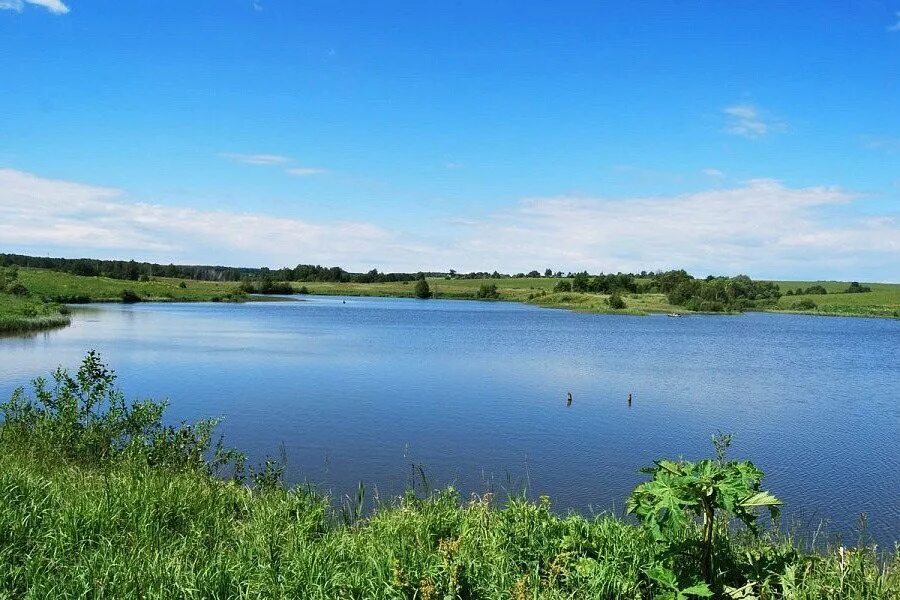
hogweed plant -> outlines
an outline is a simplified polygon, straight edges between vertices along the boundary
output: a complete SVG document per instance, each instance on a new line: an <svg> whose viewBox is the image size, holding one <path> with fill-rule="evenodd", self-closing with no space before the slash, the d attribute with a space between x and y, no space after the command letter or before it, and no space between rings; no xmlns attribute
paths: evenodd
<svg viewBox="0 0 900 600"><path fill-rule="evenodd" d="M757 530L756 523L760 509L768 509L773 519L777 518L780 501L770 493L761 489L763 472L750 461L727 461L725 454L731 442L731 435L719 435L713 438L717 459L704 459L696 462L661 460L641 471L652 476L651 480L637 486L626 503L627 512L636 516L661 546L671 565L661 565L647 574L658 586L670 591L666 596L676 598L689 594L697 596L711 595L710 586L715 586L714 554L717 528L724 531L732 521L737 520L755 534ZM688 588L679 591L676 581L674 566L678 558L686 554L699 554L701 581L692 581Z"/></svg>

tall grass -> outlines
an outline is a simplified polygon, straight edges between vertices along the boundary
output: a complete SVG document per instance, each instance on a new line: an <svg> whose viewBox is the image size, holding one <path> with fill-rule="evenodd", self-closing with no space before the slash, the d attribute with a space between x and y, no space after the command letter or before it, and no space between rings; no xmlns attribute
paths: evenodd
<svg viewBox="0 0 900 600"><path fill-rule="evenodd" d="M212 424L162 426L164 405L148 401L129 404L115 388L113 374L92 354L75 375L60 371L29 394L22 391L1 407L5 424L0 429L0 598L363 598L406 599L483 598L543 599L668 597L647 575L660 560L659 546L645 529L610 516L557 515L546 497L534 503L517 497L500 504L488 496L465 498L451 488L423 495L412 492L378 504L372 512L363 515L355 501L343 509L310 487L284 488L276 465L244 471L240 455L213 443ZM736 531L717 542L730 579L745 587L745 598L897 598L900 591L900 559L896 551L878 557L873 548L805 550L784 536ZM683 569L697 571L700 566L687 560Z"/></svg>

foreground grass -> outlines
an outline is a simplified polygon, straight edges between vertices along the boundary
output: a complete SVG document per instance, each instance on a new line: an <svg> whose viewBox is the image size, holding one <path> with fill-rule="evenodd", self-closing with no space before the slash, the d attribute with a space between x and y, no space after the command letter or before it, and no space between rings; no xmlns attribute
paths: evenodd
<svg viewBox="0 0 900 600"><path fill-rule="evenodd" d="M102 469L75 466L3 452L0 462L0 596L27 598L291 598L327 599L586 598L633 599L665 597L646 577L659 557L653 539L639 528L608 515L589 518L553 514L548 504L515 499L500 507L484 497L464 502L450 489L423 499L410 495L379 507L370 516L349 523L341 519L325 498L305 489L259 491L192 472L181 473L124 465ZM870 548L802 553L788 539L734 537L726 542L735 563L735 587L745 587L765 598L897 598L900 591L900 564L895 554L883 565Z"/></svg>
<svg viewBox="0 0 900 600"><path fill-rule="evenodd" d="M273 465L250 474L251 485L214 476L224 454L218 450L210 463L210 428L203 424L170 428L160 425L164 405L148 401L128 405L112 384L115 376L91 353L75 376L59 371L48 386L37 382L34 399L20 392L0 408L5 423L0 427L0 598L144 598L465 599L688 598L654 576L661 564L672 564L673 545L661 545L649 530L611 516L556 515L545 497L535 503L517 497L499 505L488 496L463 499L452 488L420 498L413 493L381 503L364 515L362 498L336 506L308 486L285 490ZM870 547L806 550L783 536L731 529L723 522L716 543L716 579L731 598L840 599L894 599L900 594L900 553L878 554ZM694 546L675 540L677 575L689 582L697 580L700 562ZM696 533L687 530L685 543Z"/></svg>

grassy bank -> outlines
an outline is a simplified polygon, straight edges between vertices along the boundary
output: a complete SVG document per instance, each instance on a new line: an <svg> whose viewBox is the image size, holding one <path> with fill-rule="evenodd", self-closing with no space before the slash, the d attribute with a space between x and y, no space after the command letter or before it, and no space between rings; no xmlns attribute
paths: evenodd
<svg viewBox="0 0 900 600"><path fill-rule="evenodd" d="M684 525L661 539L659 527L643 526L608 515L589 517L555 514L547 498L535 503L517 497L502 503L488 496L463 498L452 489L376 502L373 510L363 510L363 497L336 503L308 487L284 489L274 463L236 479L230 476L241 471L239 454L211 450L211 425L162 427L163 406L146 400L131 406L112 386L114 376L92 355L75 375L60 373L32 398L23 392L1 407L4 424L0 430L0 598L311 598L458 599L691 598L714 593L733 598L821 598L888 599L900 594L900 555L895 551L879 555L869 547L806 549L784 536L729 525L728 520L716 518L709 584L703 583L702 553L696 543L699 523L684 512ZM746 476L749 463L709 463L738 466Z"/></svg>
<svg viewBox="0 0 900 600"><path fill-rule="evenodd" d="M8 294L0 294L0 334L12 334L25 333L68 325L69 318L64 308L56 304L46 303L39 299Z"/></svg>
<svg viewBox="0 0 900 600"><path fill-rule="evenodd" d="M614 310L609 307L606 294L568 292L554 293L553 289L560 278L535 278L475 279L459 279L429 278L428 282L435 298L476 299L480 286L494 283L500 300L530 303L551 308L560 308L591 312L628 314L675 313L689 312L682 307L669 303L664 293L624 294L626 309ZM900 317L900 284L864 284L872 288L871 292L851 294L844 293L850 282L821 282L775 281L784 291L821 284L829 293L825 295L801 295L783 296L771 310L826 315ZM292 285L297 290L304 286L310 293L328 295L414 297L414 282L370 283L296 282ZM798 308L794 306L804 299L809 299L816 303L815 308Z"/></svg>
<svg viewBox="0 0 900 600"><path fill-rule="evenodd" d="M147 281L127 281L102 277L86 277L42 269L22 268L19 272L19 279L34 295L60 301L118 301L124 289L132 290L141 299L149 301L240 301L248 298L239 291L239 283L184 280L172 278L154 277ZM540 306L592 312L605 312L626 314L673 313L689 312L682 307L669 303L664 293L624 294L625 308L617 310L610 308L607 294L552 291L561 278L541 277L537 278L469 279L428 278L428 283L435 298L476 299L482 285L495 285L498 300L533 303ZM849 294L845 292L849 282L822 282L776 281L783 291L822 285L829 293L782 296L771 310L827 315L900 317L900 284L864 284L872 288L870 292ZM414 297L415 282L364 283L292 282L295 292L303 289L312 294L357 296ZM801 305L802 300L811 300L815 306Z"/></svg>

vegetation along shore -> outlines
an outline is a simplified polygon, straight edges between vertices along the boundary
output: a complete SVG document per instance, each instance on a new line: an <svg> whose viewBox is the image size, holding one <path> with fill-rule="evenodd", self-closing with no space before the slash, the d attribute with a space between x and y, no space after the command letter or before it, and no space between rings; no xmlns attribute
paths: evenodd
<svg viewBox="0 0 900 600"><path fill-rule="evenodd" d="M695 278L682 270L628 274L561 273L549 270L507 275L496 273L381 273L375 270L364 273L350 273L340 268L305 265L278 270L204 266L184 266L86 259L54 259L0 253L0 333L14 333L66 325L69 320L65 304L96 302L174 301L179 302L204 301L239 302L261 299L265 295L307 294L497 300L533 303L540 306L591 312L643 315L654 313L735 313L750 310L844 316L900 317L900 284L882 283L787 281L757 281L745 276Z"/></svg>
<svg viewBox="0 0 900 600"><path fill-rule="evenodd" d="M0 408L0 596L12 598L353 598L366 599L511 598L515 599L776 598L894 599L900 594L900 553L867 545L812 547L767 525L780 506L776 491L763 488L763 475L751 462L728 459L729 436L715 436L713 457L695 462L660 460L645 470L646 478L626 500L628 519L609 514L589 516L553 512L550 498L463 496L452 488L429 492L411 490L396 499L370 499L362 485L356 497L334 501L309 484L286 488L278 461L247 469L243 455L215 440L213 421L165 426L165 404L149 400L130 403L115 386L115 374L92 352L74 374L62 369L34 383L34 391L17 390Z"/></svg>

